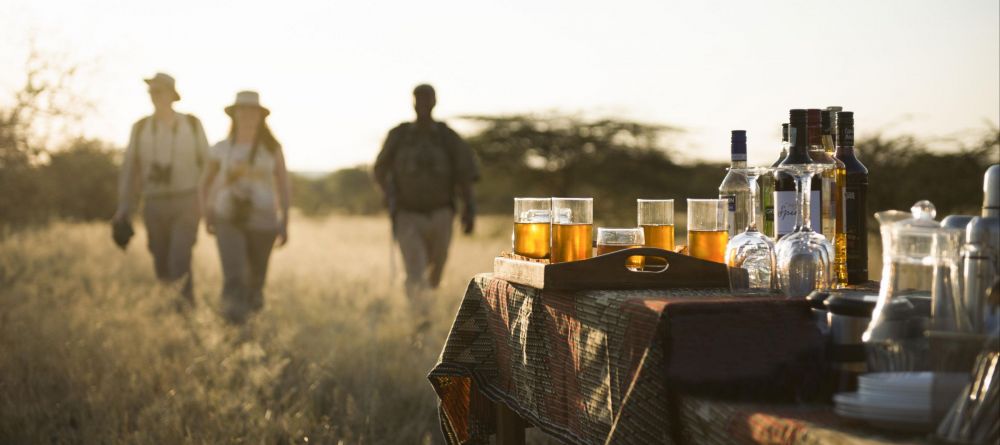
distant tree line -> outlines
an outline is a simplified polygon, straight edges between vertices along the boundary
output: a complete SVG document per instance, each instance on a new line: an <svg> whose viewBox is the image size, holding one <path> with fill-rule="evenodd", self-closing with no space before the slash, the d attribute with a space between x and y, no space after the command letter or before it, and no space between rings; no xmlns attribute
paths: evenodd
<svg viewBox="0 0 1000 445"><path fill-rule="evenodd" d="M674 163L670 145L678 129L617 119L589 120L573 116L468 116L478 128L466 137L482 164L482 178L476 189L481 214L506 214L511 211L513 196L595 196L595 218L601 224L634 224L635 199L645 197L674 198L680 211L685 197L715 197L726 166L718 163ZM0 226L19 226L41 223L55 219L82 220L107 220L115 209L117 176L121 151L104 142L78 138L59 150L34 149L33 153L21 153L8 114L0 111ZM1000 162L1000 131L992 126L984 129L978 141L970 144L955 143L946 151L931 149L931 143L908 136L890 137L875 135L859 140L857 151L870 172L869 210L892 208L905 209L919 199L930 199L937 207L939 216L956 213L978 214L982 196L982 174L990 164ZM368 166L357 166L318 176L293 175L293 205L306 215L342 214L377 214L384 210Z"/></svg>

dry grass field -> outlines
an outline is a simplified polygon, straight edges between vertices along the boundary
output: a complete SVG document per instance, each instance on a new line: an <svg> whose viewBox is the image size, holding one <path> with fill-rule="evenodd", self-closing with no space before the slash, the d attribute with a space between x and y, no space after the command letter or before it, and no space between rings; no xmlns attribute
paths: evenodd
<svg viewBox="0 0 1000 445"><path fill-rule="evenodd" d="M141 230L124 254L111 243L106 224L58 224L30 232L0 233L0 443L163 444L186 443L282 443L407 444L440 442L435 396L425 376L434 363L469 277L490 269L492 256L510 242L505 219L480 218L476 237L456 236L444 282L431 307L432 327L423 335L401 290L401 275L394 282L389 279L388 223L381 218L339 217L316 220L300 219L292 225L289 245L273 254L264 311L244 328L226 326L216 314L221 278L214 239L201 233L194 259L198 308L187 318L171 309L169 292L156 284Z"/></svg>
<svg viewBox="0 0 1000 445"><path fill-rule="evenodd" d="M0 443L104 444L245 443L417 444L440 443L435 396L424 375L435 362L469 277L491 268L492 255L510 245L507 218L480 218L476 236L455 236L443 285L433 298L430 330L418 331L420 320L401 292L401 262L396 258L396 280L390 280L388 222L380 218L338 216L317 220L299 218L292 224L290 244L273 254L264 311L244 327L226 326L216 313L221 277L214 239L202 232L196 247L194 263L198 306L189 316L181 316L171 307L171 292L155 283L142 229L124 253L111 244L107 225L60 223L34 231L0 233ZM872 237L873 275L877 276L878 237ZM547 441L529 431L530 443Z"/></svg>

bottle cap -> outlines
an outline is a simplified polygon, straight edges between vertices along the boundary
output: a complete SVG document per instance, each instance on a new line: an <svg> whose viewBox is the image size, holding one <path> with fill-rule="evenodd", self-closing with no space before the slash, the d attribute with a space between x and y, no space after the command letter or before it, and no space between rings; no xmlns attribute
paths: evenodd
<svg viewBox="0 0 1000 445"><path fill-rule="evenodd" d="M802 124L806 123L807 113L806 109L791 109L789 112L789 121L791 126L795 126L797 124Z"/></svg>
<svg viewBox="0 0 1000 445"><path fill-rule="evenodd" d="M832 135L833 127L834 116L836 112L832 110L827 109L822 111L821 115L822 135Z"/></svg>
<svg viewBox="0 0 1000 445"><path fill-rule="evenodd" d="M816 109L807 109L807 136L808 144L812 146L818 146L822 144L822 110Z"/></svg>
<svg viewBox="0 0 1000 445"><path fill-rule="evenodd" d="M731 130L731 155L733 161L744 161L747 159L746 152L746 130Z"/></svg>

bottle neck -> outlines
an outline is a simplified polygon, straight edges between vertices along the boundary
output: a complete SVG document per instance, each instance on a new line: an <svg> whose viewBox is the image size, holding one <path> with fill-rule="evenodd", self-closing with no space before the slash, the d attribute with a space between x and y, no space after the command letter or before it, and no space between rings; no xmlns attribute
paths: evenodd
<svg viewBox="0 0 1000 445"><path fill-rule="evenodd" d="M805 122L792 124L789 129L789 138L790 144L788 150L788 154L782 162L784 164L801 164L813 162L808 153L809 147L808 142L808 134Z"/></svg>
<svg viewBox="0 0 1000 445"><path fill-rule="evenodd" d="M854 146L850 146L838 145L835 154L838 159L852 158L856 157L855 156Z"/></svg>
<svg viewBox="0 0 1000 445"><path fill-rule="evenodd" d="M731 162L731 167L734 168L746 168L747 166L747 162L745 159L741 160L733 159Z"/></svg>
<svg viewBox="0 0 1000 445"><path fill-rule="evenodd" d="M825 152L829 154L833 154L836 150L833 134L824 134L822 138L822 145Z"/></svg>
<svg viewBox="0 0 1000 445"><path fill-rule="evenodd" d="M851 157L855 157L854 146L854 136L853 125L846 125L838 130L837 147L836 152L838 157L846 156Z"/></svg>

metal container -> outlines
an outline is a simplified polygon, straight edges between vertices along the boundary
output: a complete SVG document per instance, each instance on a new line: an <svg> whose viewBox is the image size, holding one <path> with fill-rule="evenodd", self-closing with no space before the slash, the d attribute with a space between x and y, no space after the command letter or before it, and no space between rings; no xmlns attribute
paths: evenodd
<svg viewBox="0 0 1000 445"><path fill-rule="evenodd" d="M830 296L829 292L819 290L815 290L806 297L806 300L810 303L812 317L818 329L825 338L829 333L829 321L828 312L824 302Z"/></svg>
<svg viewBox="0 0 1000 445"><path fill-rule="evenodd" d="M984 194L982 216L974 218L966 225L966 243L963 249L962 302L965 307L972 326L972 332L986 333L986 327L996 322L1000 314L996 305L988 302L986 297L991 287L1000 275L1000 165L993 165L987 171L984 177Z"/></svg>
<svg viewBox="0 0 1000 445"><path fill-rule="evenodd" d="M827 356L830 362L835 390L839 392L857 390L857 376L867 372L866 353L862 337L869 324L879 296L857 291L836 291L830 293L829 297L825 299L824 304L829 314L829 339Z"/></svg>
<svg viewBox="0 0 1000 445"><path fill-rule="evenodd" d="M972 219L968 225L966 235L967 242L963 250L963 303L968 313L968 317L972 325L972 332L983 333L985 319L996 309L991 306L987 306L986 295L993 283L1000 274L998 267L1000 263L1000 217L978 217Z"/></svg>

